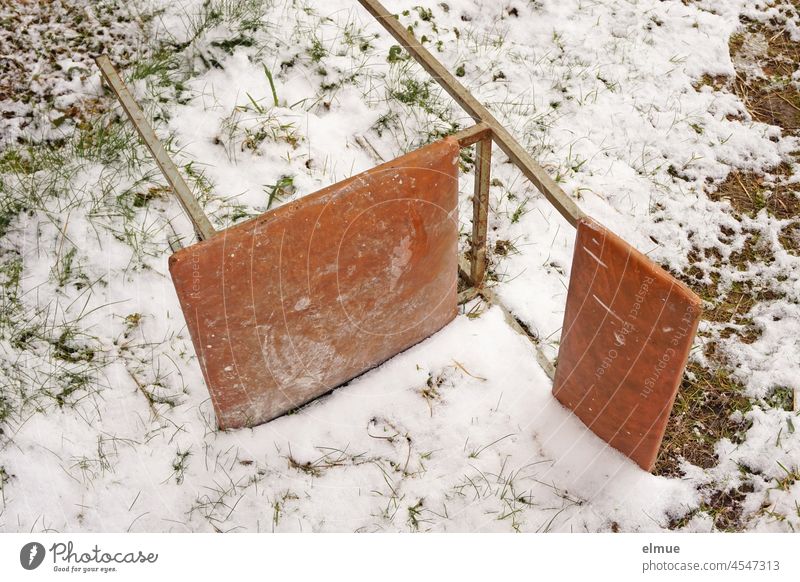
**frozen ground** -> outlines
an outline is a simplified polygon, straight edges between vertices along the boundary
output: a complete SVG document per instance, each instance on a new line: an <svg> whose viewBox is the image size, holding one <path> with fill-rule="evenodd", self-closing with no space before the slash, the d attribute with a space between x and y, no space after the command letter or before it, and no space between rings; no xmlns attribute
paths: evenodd
<svg viewBox="0 0 800 582"><path fill-rule="evenodd" d="M36 85L26 106L19 90L3 95L3 109L37 120L32 124L4 114L0 230L0 492L0 530L13 531L636 531L738 529L791 532L800 527L800 445L790 393L800 385L797 155L799 59L787 47L800 40L797 9L789 2L523 0L506 2L386 3L501 118L582 207L701 292L708 308L655 475L646 474L595 437L555 402L529 343L507 325L498 310L470 302L455 322L433 337L298 412L251 430L215 432L213 413L167 272L168 237L192 233L155 170L75 43L63 50L83 71L48 66L36 51L9 48L25 70L42 70L59 99L91 106L53 113ZM132 52L115 53L136 91L215 223L220 228L318 189L470 123L354 1L214 0L138 4L135 26L123 28ZM499 153L493 168L491 235L493 288L553 353L557 349L574 232ZM469 228L472 161L466 156L461 192L464 245ZM100 2L105 14L130 14L125 2ZM68 15L50 27L74 27ZM3 47L10 46L7 11ZM75 0L55 5L81 8Z"/></svg>

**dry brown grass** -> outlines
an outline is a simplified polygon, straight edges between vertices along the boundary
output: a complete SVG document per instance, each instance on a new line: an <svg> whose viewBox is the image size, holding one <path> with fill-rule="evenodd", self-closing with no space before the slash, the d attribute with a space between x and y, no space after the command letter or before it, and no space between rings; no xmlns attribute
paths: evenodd
<svg viewBox="0 0 800 582"><path fill-rule="evenodd" d="M738 72L731 86L756 120L781 127L787 132L797 131L800 127L800 93L791 81L792 76L800 62L800 44L793 41L783 27L753 22L748 22L745 31L731 36L729 50L734 61L753 62L761 69L764 75L755 75L750 71ZM750 44L757 44L761 50L755 55L750 48Z"/></svg>
<svg viewBox="0 0 800 582"><path fill-rule="evenodd" d="M695 89L699 90L704 86L708 86L716 90L722 90L727 87L730 80L729 76L721 75L714 75L704 74L699 81L694 84Z"/></svg>
<svg viewBox="0 0 800 582"><path fill-rule="evenodd" d="M787 185L786 181L791 176L791 167L787 164L781 164L763 175L743 172L736 170L731 171L725 181L718 185L714 192L709 193L709 198L718 201L728 201L737 214L754 217L764 208L769 214L778 218L787 218L800 215L800 202L796 185Z"/></svg>
<svg viewBox="0 0 800 582"><path fill-rule="evenodd" d="M692 250L689 255L692 266L684 272L676 275L682 280L707 303L702 317L707 321L731 326L721 328L720 337L726 338L736 335L742 343L752 343L760 337L761 331L748 315L759 302L779 299L782 295L770 286L751 281L736 282L723 288L720 273L734 270L745 271L754 263L768 265L776 260L771 250L758 233L753 231L746 233L747 237L742 249L733 253L724 261L718 250L714 248ZM712 265L706 280L706 271L698 266L701 260L710 261Z"/></svg>
<svg viewBox="0 0 800 582"><path fill-rule="evenodd" d="M745 527L743 520L743 503L747 494L753 491L752 484L744 484L737 488L726 490L712 490L703 492L706 498L701 504L699 508L671 522L669 526L673 529L682 528L699 512L707 514L713 521L715 528L720 531L729 532L742 531Z"/></svg>
<svg viewBox="0 0 800 582"><path fill-rule="evenodd" d="M792 222L784 227L779 234L779 240L784 249L791 254L798 256L800 256L800 222Z"/></svg>
<svg viewBox="0 0 800 582"><path fill-rule="evenodd" d="M753 404L744 394L744 387L737 382L722 368L712 370L691 362L686 370L694 377L686 376L680 386L655 468L654 474L675 477L682 476L680 465L682 459L702 468L714 467L718 461L714 451L716 443L724 437L734 442L741 442L748 427L746 421L735 422L730 418L735 411L747 412Z"/></svg>

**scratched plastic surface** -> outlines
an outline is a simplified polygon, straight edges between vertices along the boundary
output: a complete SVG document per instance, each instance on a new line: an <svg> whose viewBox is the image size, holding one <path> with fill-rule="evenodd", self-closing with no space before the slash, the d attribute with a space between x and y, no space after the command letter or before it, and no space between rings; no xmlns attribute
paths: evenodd
<svg viewBox="0 0 800 582"><path fill-rule="evenodd" d="M553 393L561 403L572 410L593 432L648 471L655 463L701 313L701 300L681 283L624 241L591 219L586 218L579 221Z"/></svg>
<svg viewBox="0 0 800 582"><path fill-rule="evenodd" d="M170 259L171 274L211 397L219 427L225 429L256 425L281 415L325 393L436 332L455 317L457 309L457 161L460 148L455 140L448 138L226 230L208 240L178 251Z"/></svg>

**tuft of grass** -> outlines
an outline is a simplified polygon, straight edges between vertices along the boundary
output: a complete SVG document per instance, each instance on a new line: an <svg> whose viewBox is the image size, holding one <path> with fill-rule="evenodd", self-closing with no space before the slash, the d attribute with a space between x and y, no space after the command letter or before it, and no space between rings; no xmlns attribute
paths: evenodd
<svg viewBox="0 0 800 582"><path fill-rule="evenodd" d="M188 462L192 452L189 450L181 451L179 447L176 453L176 455L172 463L173 474L169 477L174 477L177 484L179 485L183 483L185 477L185 473L188 467Z"/></svg>
<svg viewBox="0 0 800 582"><path fill-rule="evenodd" d="M527 207L527 203L529 202L529 198L527 197L519 203L512 213L510 218L511 224L515 224L519 222L522 217L530 211Z"/></svg>
<svg viewBox="0 0 800 582"><path fill-rule="evenodd" d="M386 61L393 64L408 60L410 58L400 45L391 45Z"/></svg>
<svg viewBox="0 0 800 582"><path fill-rule="evenodd" d="M300 462L290 455L288 458L289 467L313 477L320 477L322 474L322 468L309 461L304 462Z"/></svg>
<svg viewBox="0 0 800 582"><path fill-rule="evenodd" d="M424 499L420 499L413 505L408 506L407 511L408 515L407 522L412 531L419 531L420 527L420 523L424 523L426 520L422 517L424 509Z"/></svg>
<svg viewBox="0 0 800 582"><path fill-rule="evenodd" d="M249 487L257 487L258 483L262 480L265 473L259 470L255 475L243 476L235 480L225 471L226 479L211 486L204 487L204 493L199 493L190 511L190 515L197 512L206 520L217 533L222 533L226 531L224 527L234 513L238 504L244 497Z"/></svg>
<svg viewBox="0 0 800 582"><path fill-rule="evenodd" d="M309 56L314 63L318 63L329 54L327 49L319 38L314 37L311 42L311 46L307 50Z"/></svg>
<svg viewBox="0 0 800 582"><path fill-rule="evenodd" d="M764 404L769 408L788 411L792 411L794 407L794 389L786 386L774 386L764 399Z"/></svg>
<svg viewBox="0 0 800 582"><path fill-rule="evenodd" d="M468 456L471 459L477 459L483 452L492 447L496 444L502 441L515 435L517 433L511 433L499 438L492 442L482 446L476 447L472 449Z"/></svg>
<svg viewBox="0 0 800 582"><path fill-rule="evenodd" d="M131 357L130 352L135 351L132 346L122 346L120 351L123 356L126 370L139 391L145 398L154 418L160 417L159 406L165 406L169 409L175 409L180 403L181 391L172 388L168 377L168 373L162 370L159 361L151 361L151 368L146 370L144 361L137 361L136 357ZM182 392L186 391L184 386Z"/></svg>
<svg viewBox="0 0 800 582"><path fill-rule="evenodd" d="M56 267L56 280L58 287L63 288L72 277L73 273L73 265L77 249L76 247L72 247L62 256L60 262Z"/></svg>
<svg viewBox="0 0 800 582"><path fill-rule="evenodd" d="M287 490L277 499L272 503L273 512L272 521L272 526L273 532L279 524L282 516L285 511L286 504L290 501L298 500L299 498L296 494L288 490Z"/></svg>
<svg viewBox="0 0 800 582"><path fill-rule="evenodd" d="M505 257L511 255L518 254L519 251L512 241L504 239L498 239L495 243L493 248L495 256Z"/></svg>
<svg viewBox="0 0 800 582"><path fill-rule="evenodd" d="M20 290L20 284L23 271L23 262L18 252L9 251L0 253L0 287L2 291L0 295L0 338L6 337L6 333L12 329L13 315L21 309L19 294Z"/></svg>
<svg viewBox="0 0 800 582"><path fill-rule="evenodd" d="M235 160L238 152L246 152L257 153L264 143L286 143L293 149L297 148L302 139L293 122L287 122L272 109L265 106L248 94L249 103L242 105L237 105L230 114L222 120L220 127L220 134L214 142L224 147L230 160Z"/></svg>
<svg viewBox="0 0 800 582"><path fill-rule="evenodd" d="M418 107L428 112L432 111L430 103L431 95L430 89L431 81L419 81L413 78L406 78L401 81L401 87L392 92L392 96L405 105Z"/></svg>
<svg viewBox="0 0 800 582"><path fill-rule="evenodd" d="M287 457L289 467L313 477L318 477L322 475L324 471L337 467L352 465L356 466L369 462L373 462L374 459L369 458L363 453L354 454L340 449L325 447L317 447L323 454L313 461L309 461L303 462L296 459L291 452Z"/></svg>
<svg viewBox="0 0 800 582"><path fill-rule="evenodd" d="M165 186L151 186L145 191L139 191L133 192L133 200L132 204L134 208L144 208L149 203L154 200L167 198L171 193L170 188Z"/></svg>
<svg viewBox="0 0 800 582"><path fill-rule="evenodd" d="M796 467L788 468L778 460L776 462L785 475L780 478L774 478L776 488L782 491L790 491L795 483L800 479L800 470Z"/></svg>
<svg viewBox="0 0 800 582"><path fill-rule="evenodd" d="M57 338L50 340L53 348L53 356L55 359L70 363L91 362L95 357L95 348L87 345L80 345L77 341L78 333L77 329L68 326L63 328Z"/></svg>
<svg viewBox="0 0 800 582"><path fill-rule="evenodd" d="M267 79L269 83L273 99L273 103L275 107L279 107L279 102L276 88L272 73L267 67L266 65L262 65Z"/></svg>
<svg viewBox="0 0 800 582"><path fill-rule="evenodd" d="M294 177L289 175L283 175L273 184L265 185L264 190L267 195L267 204L266 208L270 209L275 202L282 202L287 198L291 196L295 193L296 189L294 185Z"/></svg>
<svg viewBox="0 0 800 582"><path fill-rule="evenodd" d="M442 395L439 389L447 382L448 378L447 370L445 370L437 374L429 373L425 386L420 389L420 394L425 400L429 408L430 414L433 417L433 404L442 400Z"/></svg>
<svg viewBox="0 0 800 582"><path fill-rule="evenodd" d="M49 391L59 408L70 407L74 407L82 397L76 394L81 393L88 394L92 389L92 384L95 379L83 372L79 372L65 371L62 376L64 380L61 385L61 389L57 392Z"/></svg>

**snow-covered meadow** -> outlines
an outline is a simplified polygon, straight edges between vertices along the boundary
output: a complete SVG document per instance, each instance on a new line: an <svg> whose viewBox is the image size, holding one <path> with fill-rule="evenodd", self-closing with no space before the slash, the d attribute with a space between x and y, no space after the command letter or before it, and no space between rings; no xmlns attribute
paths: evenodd
<svg viewBox="0 0 800 582"><path fill-rule="evenodd" d="M67 0L68 11L31 37L28 53L9 43L13 28L3 29L3 45L31 81L26 104L20 86L1 92L0 231L0 531L794 531L800 527L800 432L791 394L800 387L800 161L799 120L800 59L786 47L800 41L797 3L753 0L515 0L385 1L386 6L497 115L583 209L692 286L706 301L706 312L655 473L649 475L597 438L555 401L530 343L510 327L499 310L474 300L443 331L294 413L253 429L219 432L167 269L170 239L192 240L191 227L86 56L109 49L218 229L246 219L470 125L471 121L353 0L156 0L131 7L121 0ZM492 289L541 341L549 356L557 352L575 231L496 149L489 230ZM460 220L464 250L470 230L473 159L463 155Z"/></svg>

